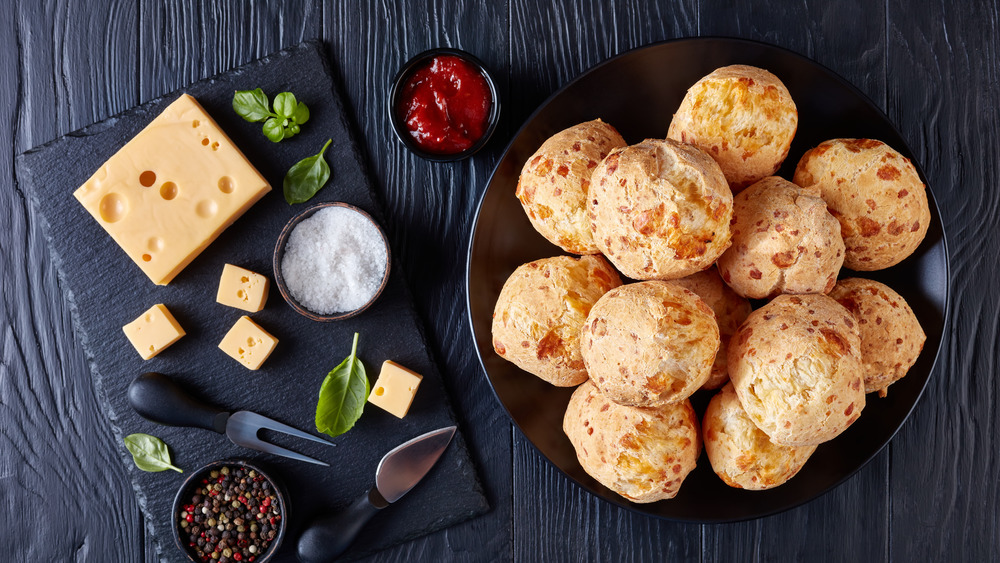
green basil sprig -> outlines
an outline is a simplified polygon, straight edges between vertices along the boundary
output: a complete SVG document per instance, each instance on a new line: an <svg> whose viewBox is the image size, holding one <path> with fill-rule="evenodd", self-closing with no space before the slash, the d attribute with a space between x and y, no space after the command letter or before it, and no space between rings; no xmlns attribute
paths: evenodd
<svg viewBox="0 0 1000 563"><path fill-rule="evenodd" d="M301 160L290 168L283 181L283 191L285 199L289 204L302 203L310 199L323 187L330 177L330 168L323 156L333 139L326 142L319 153Z"/></svg>
<svg viewBox="0 0 1000 563"><path fill-rule="evenodd" d="M329 373L324 380L320 390L316 413L316 424L317 430L333 437L338 436L351 429L362 414L367 397L370 389L364 366L356 355L359 334L355 332L351 354L346 359Z"/></svg>
<svg viewBox="0 0 1000 563"><path fill-rule="evenodd" d="M183 473L182 470L171 464L171 459L167 445L157 437L141 433L135 433L124 438L124 442L128 451L132 454L135 464L140 470L148 472L159 472L168 469Z"/></svg>
<svg viewBox="0 0 1000 563"><path fill-rule="evenodd" d="M308 121L310 116L308 108L304 103L298 102L293 94L289 92L279 93L275 98L272 112L269 106L268 96L260 88L252 90L235 92L232 104L234 111L248 122L257 122L264 121L263 132L266 137L273 142L278 142L283 139L291 137L300 132L300 126Z"/></svg>

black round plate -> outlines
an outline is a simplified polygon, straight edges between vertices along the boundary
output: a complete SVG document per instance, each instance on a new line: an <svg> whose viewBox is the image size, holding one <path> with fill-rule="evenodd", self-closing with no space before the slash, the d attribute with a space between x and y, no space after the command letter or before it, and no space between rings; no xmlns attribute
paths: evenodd
<svg viewBox="0 0 1000 563"><path fill-rule="evenodd" d="M704 454L674 499L634 505L601 485L582 471L571 445L560 427L571 389L553 387L500 358L491 347L491 315L503 283L517 266L535 259L563 254L533 229L514 194L520 169L531 154L552 134L583 121L600 118L616 127L630 144L652 137L664 138L672 116L690 85L716 68L736 63L764 67L778 76L788 88L799 109L799 128L788 157L778 175L789 179L801 154L825 140L840 137L881 139L912 160L912 153L886 116L857 89L818 63L784 49L743 39L701 38L663 42L628 52L593 67L550 97L527 121L514 138L495 169L481 201L469 249L467 286L469 314L477 351L494 392L520 430L548 460L584 489L613 503L641 513L669 519L696 522L736 521L777 513L817 497L851 476L886 445L909 415L928 381L939 349L947 316L949 285L948 262L943 229L933 194L928 192L933 217L926 238L914 255L892 269L858 274L843 270L841 277L857 275L887 283L908 301L928 336L922 354L907 376L892 386L884 400L870 393L861 418L841 436L820 446L799 474L787 483L773 490L753 492L728 487L714 474ZM700 414L711 393L699 392L692 399Z"/></svg>

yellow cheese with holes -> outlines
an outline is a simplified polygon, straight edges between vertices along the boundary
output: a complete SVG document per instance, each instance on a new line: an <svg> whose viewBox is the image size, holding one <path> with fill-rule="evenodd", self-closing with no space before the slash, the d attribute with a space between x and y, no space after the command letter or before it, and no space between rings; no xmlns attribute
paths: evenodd
<svg viewBox="0 0 1000 563"><path fill-rule="evenodd" d="M162 304L156 304L132 322L122 327L125 335L143 359L147 360L155 356L185 335L185 332L167 308Z"/></svg>
<svg viewBox="0 0 1000 563"><path fill-rule="evenodd" d="M272 188L193 97L183 94L105 163L73 195L156 285L166 285L222 232Z"/></svg>
<svg viewBox="0 0 1000 563"><path fill-rule="evenodd" d="M227 333L218 347L231 357L252 370L258 370L274 349L278 340L246 316L242 316Z"/></svg>
<svg viewBox="0 0 1000 563"><path fill-rule="evenodd" d="M382 365L380 374L371 391L368 401L373 404L400 418L405 417L411 405L423 376L387 359Z"/></svg>
<svg viewBox="0 0 1000 563"><path fill-rule="evenodd" d="M267 277L237 266L226 264L221 275L217 298L218 303L250 312L260 312L264 307L268 296L269 286L269 281Z"/></svg>

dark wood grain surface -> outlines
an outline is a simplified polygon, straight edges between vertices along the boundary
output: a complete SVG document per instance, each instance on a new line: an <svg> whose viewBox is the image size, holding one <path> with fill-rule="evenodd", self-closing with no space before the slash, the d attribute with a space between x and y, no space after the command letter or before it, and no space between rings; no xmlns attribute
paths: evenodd
<svg viewBox="0 0 1000 563"><path fill-rule="evenodd" d="M389 233L478 466L493 510L483 517L378 554L372 560L572 561L991 561L1000 558L1000 489L997 345L1000 334L1000 246L997 185L1000 181L1000 17L997 2L755 2L736 9L720 0L531 2L527 0L484 2L239 1L24 0L0 2L0 145L7 148L0 160L0 493L3 505L0 559L15 561L138 561L151 559L153 552L104 413L99 411L83 352L74 337L66 304L31 207L13 182L13 155L167 92L311 37L324 39L379 197L386 208ZM808 55L850 80L886 111L920 161L939 202L952 260L952 317L937 366L920 404L888 448L843 485L807 505L776 516L739 524L699 526L648 519L589 496L558 473L512 428L476 363L463 301L464 256L476 203L507 140L540 102L574 76L610 56L657 40L696 35L736 36L765 41ZM500 81L504 122L485 152L459 164L432 164L413 157L393 139L385 112L386 81L409 56L438 45L463 48L483 59Z"/></svg>

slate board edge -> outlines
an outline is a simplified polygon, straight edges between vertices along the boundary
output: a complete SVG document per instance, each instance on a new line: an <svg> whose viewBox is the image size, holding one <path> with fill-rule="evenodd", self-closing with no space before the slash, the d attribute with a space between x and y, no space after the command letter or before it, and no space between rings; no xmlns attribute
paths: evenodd
<svg viewBox="0 0 1000 563"><path fill-rule="evenodd" d="M19 188L22 193L27 195L33 207L32 213L37 221L49 251L50 258L57 274L61 291L70 310L72 328L84 353L91 375L90 379L101 411L107 419L113 436L119 446L115 449L127 473L132 474L138 470L124 446L124 433L118 424L108 401L102 382L102 376L97 367L92 349L89 345L89 337L81 322L73 292L66 283L61 257L50 242L51 236L51 226L39 209L39 205L34 190L26 190ZM153 544L158 558L162 560L165 554L162 543L159 539L154 521L147 507L147 498L135 479L129 477L129 484L135 494L136 500L141 512L144 528L154 539ZM20 177L31 177L30 170L23 170L19 154L14 171L14 183L20 187ZM47 145L57 142L61 137L50 141Z"/></svg>
<svg viewBox="0 0 1000 563"><path fill-rule="evenodd" d="M335 94L339 87L323 42L318 39L310 39L238 66L201 79L132 107L94 123L57 137L18 154L14 160L14 184L31 203L33 216L37 220L59 280L59 286L70 309L73 330L83 350L90 372L96 399L108 420L113 437L120 445L124 439L124 434L101 382L104 375L98 368L88 335L81 320L73 291L69 287L64 273L63 260L52 244L52 228L42 211L35 189L23 187L33 185L34 175L25 163L26 157L63 142L66 138L85 137L114 127L122 117L129 114L146 112L166 99L179 96L194 84L213 82L228 74L243 71L250 67L266 63L278 58L288 57L297 52L311 50L316 53L330 79ZM135 493L147 533L152 536L156 557L161 560L167 560L166 539L159 534L156 519L148 508L148 499L134 477L138 471L126 449L122 447L117 450L129 476L130 485ZM354 136L354 128L347 116L339 95L331 95L339 119L344 122L348 137L350 154L362 171L366 190L375 204L374 214L379 223L384 223L383 203L373 188L368 168ZM453 408L449 390L440 372L436 355L429 347L424 323L413 305L413 295L404 277L401 286L415 318L417 333L443 385L446 411L452 421L458 423L456 412ZM454 442L460 447L460 455L465 458L472 469L475 492L482 501L476 509L468 511L450 525L453 526L488 512L491 507L483 489L478 470L459 426ZM419 530L402 536L397 541L369 550L349 550L342 558L346 560L363 558L400 544L446 528L439 527L429 530ZM173 547L172 534L170 530L168 544ZM283 544L283 551L289 549Z"/></svg>
<svg viewBox="0 0 1000 563"><path fill-rule="evenodd" d="M343 104L340 96L334 96L334 101L340 111L336 112L345 123L345 129L349 134L351 154L364 174L368 191L375 204L374 212L375 218L381 225L386 225L384 214L384 202L371 184L371 172L360 145L354 137L355 125ZM416 327L422 345L432 360L431 365L442 383L448 411L457 425L459 421L458 411L454 408L450 386L438 367L440 363L434 350L430 345L424 320L420 316L416 308L412 307L415 316L418 320ZM319 52L321 61L334 89L340 88L339 82L340 78L331 64L330 58L326 54L325 46L321 40L308 40L288 49L310 46ZM492 508L477 472L474 476L475 492L487 503L477 511L469 514L468 519L484 514ZM460 427L452 441L461 447L472 468L476 468L475 460ZM416 301L404 274L401 285L407 301L412 305ZM406 536L407 541L421 536L420 535Z"/></svg>

